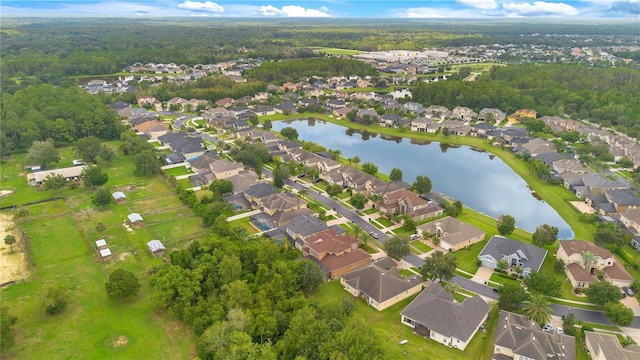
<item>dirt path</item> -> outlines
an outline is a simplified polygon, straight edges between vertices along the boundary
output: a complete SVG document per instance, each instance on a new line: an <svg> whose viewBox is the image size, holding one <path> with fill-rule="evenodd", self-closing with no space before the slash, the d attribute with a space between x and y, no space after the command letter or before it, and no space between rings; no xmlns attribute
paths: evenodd
<svg viewBox="0 0 640 360"><path fill-rule="evenodd" d="M26 253L25 253L19 237L18 231L14 229L13 216L9 214L4 213L0 215L0 285L7 282L20 280L27 277L29 273L29 269L27 265ZM13 246L13 254L11 251L10 246L4 244L5 235L12 234L16 237L17 241Z"/></svg>

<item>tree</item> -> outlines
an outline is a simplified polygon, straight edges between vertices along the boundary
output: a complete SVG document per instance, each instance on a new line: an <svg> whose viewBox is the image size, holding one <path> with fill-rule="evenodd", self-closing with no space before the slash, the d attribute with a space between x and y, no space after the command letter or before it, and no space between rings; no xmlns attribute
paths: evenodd
<svg viewBox="0 0 640 360"><path fill-rule="evenodd" d="M453 295L462 290L462 288L458 283L452 282L446 283L445 290L449 292Z"/></svg>
<svg viewBox="0 0 640 360"><path fill-rule="evenodd" d="M103 160L104 162L109 163L115 158L115 153L111 147L106 144L101 143L100 139L94 136L87 136L89 137L82 138L76 141L74 145L74 153L85 162L97 164L99 160Z"/></svg>
<svg viewBox="0 0 640 360"><path fill-rule="evenodd" d="M513 311L519 308L521 303L526 300L527 300L528 296L526 292L522 289L520 285L515 283L508 283L499 287L498 292L499 296L498 305L500 309L508 311Z"/></svg>
<svg viewBox="0 0 640 360"><path fill-rule="evenodd" d="M374 176L376 175L378 171L378 167L374 164L369 162L365 162L362 166L362 171L363 171L368 174Z"/></svg>
<svg viewBox="0 0 640 360"><path fill-rule="evenodd" d="M7 234L4 239L4 244L10 246L10 250L12 254L13 252L13 246L16 242L16 237L12 234Z"/></svg>
<svg viewBox="0 0 640 360"><path fill-rule="evenodd" d="M297 263L299 278L299 283L301 288L305 293L310 294L315 293L318 287L323 281L323 276L322 271L316 264L309 260L302 260Z"/></svg>
<svg viewBox="0 0 640 360"><path fill-rule="evenodd" d="M558 229L557 227L548 225L549 224L544 224L537 227L532 237L532 241L534 245L541 246L545 246L550 245L557 241Z"/></svg>
<svg viewBox="0 0 640 360"><path fill-rule="evenodd" d="M411 189L416 193L421 194L425 194L431 192L432 187L432 183L429 177L419 175L414 182Z"/></svg>
<svg viewBox="0 0 640 360"><path fill-rule="evenodd" d="M110 193L108 189L101 187L94 193L94 194L92 198L92 202L95 206L100 207L104 207L110 204L112 199L111 193Z"/></svg>
<svg viewBox="0 0 640 360"><path fill-rule="evenodd" d="M605 246L611 244L618 246L623 245L627 240L624 233L620 230L610 225L599 227L594 235L594 239L595 243L601 246Z"/></svg>
<svg viewBox="0 0 640 360"><path fill-rule="evenodd" d="M44 182L44 188L47 190L55 190L57 196L58 194L59 196L59 191L66 186L67 181L65 177L63 176L64 175L51 173L52 174L47 175Z"/></svg>
<svg viewBox="0 0 640 360"><path fill-rule="evenodd" d="M511 234L515 229L515 218L509 215L500 215L497 221L497 229L500 235L505 236Z"/></svg>
<svg viewBox="0 0 640 360"><path fill-rule="evenodd" d="M272 122L269 120L265 120L263 123L263 129L267 131L271 130L272 128Z"/></svg>
<svg viewBox="0 0 640 360"><path fill-rule="evenodd" d="M115 269L109 276L108 280L105 284L107 295L110 300L121 300L135 295L139 292L141 285L138 279L133 272L122 269Z"/></svg>
<svg viewBox="0 0 640 360"><path fill-rule="evenodd" d="M612 284L606 281L600 281L590 285L585 292L590 302L599 306L603 306L609 302L619 302L622 298L622 294L619 288Z"/></svg>
<svg viewBox="0 0 640 360"><path fill-rule="evenodd" d="M280 133L281 135L290 140L294 140L298 138L299 135L296 129L292 127L286 127L282 129L281 128Z"/></svg>
<svg viewBox="0 0 640 360"><path fill-rule="evenodd" d="M105 231L106 229L106 227L104 223L102 222L98 222L95 227L95 230L99 233L101 233Z"/></svg>
<svg viewBox="0 0 640 360"><path fill-rule="evenodd" d="M389 176L390 180L395 181L401 181L403 177L403 173L401 169L397 168L394 167L391 171Z"/></svg>
<svg viewBox="0 0 640 360"><path fill-rule="evenodd" d="M410 239L409 235L405 234L397 234L388 239L384 244L384 250L388 256L398 261L404 257L410 254Z"/></svg>
<svg viewBox="0 0 640 360"><path fill-rule="evenodd" d="M160 173L162 164L158 157L153 150L146 150L134 156L134 162L136 167L134 171L136 175L148 176Z"/></svg>
<svg viewBox="0 0 640 360"><path fill-rule="evenodd" d="M59 284L51 282L53 283L45 283L38 293L38 297L42 306L43 306L46 313L50 315L58 314L64 310L68 304L68 294Z"/></svg>
<svg viewBox="0 0 640 360"><path fill-rule="evenodd" d="M430 257L425 258L425 263L421 269L421 274L424 279L436 280L440 281L444 280L448 280L453 277L457 264L456 258L450 254L445 254L437 249Z"/></svg>
<svg viewBox="0 0 640 360"><path fill-rule="evenodd" d="M527 287L530 292L535 293L541 294L545 294L549 296L558 296L560 291L561 286L561 282L555 278L555 274L547 272L540 272L533 270L529 274L523 281Z"/></svg>
<svg viewBox="0 0 640 360"><path fill-rule="evenodd" d="M364 194L360 193L356 193L351 196L349 200L349 203L357 209L361 210L362 209L363 209L366 204L368 200Z"/></svg>
<svg viewBox="0 0 640 360"><path fill-rule="evenodd" d="M452 203L448 202L445 203L444 208L445 214L449 216L456 217L461 213L463 209L463 205L461 201L457 200Z"/></svg>
<svg viewBox="0 0 640 360"><path fill-rule="evenodd" d="M496 269L503 271L507 271L506 270L508 267L508 263L506 260L502 259L497 262Z"/></svg>
<svg viewBox="0 0 640 360"><path fill-rule="evenodd" d="M34 141L28 151L27 155L24 160L26 164L31 165L39 165L43 168L47 168L47 166L54 163L58 163L60 159L58 152L55 148L52 140L48 140L46 141Z"/></svg>
<svg viewBox="0 0 640 360"><path fill-rule="evenodd" d="M80 176L84 182L85 186L95 188L103 185L107 182L109 178L108 174L104 173L101 168L95 165L87 165L83 170Z"/></svg>
<svg viewBox="0 0 640 360"><path fill-rule="evenodd" d="M597 265L598 259L596 255L589 251L582 251L581 254L584 264L585 271L590 274L593 268Z"/></svg>
<svg viewBox="0 0 640 360"><path fill-rule="evenodd" d="M214 198L218 200L222 200L222 195L231 193L233 190L233 183L227 180L221 179L219 180L215 180L211 182L209 186L209 190L214 194Z"/></svg>
<svg viewBox="0 0 640 360"><path fill-rule="evenodd" d="M326 186L326 191L328 195L333 197L337 196L343 192L343 187L339 184L330 184Z"/></svg>
<svg viewBox="0 0 640 360"><path fill-rule="evenodd" d="M10 315L8 307L2 307L0 310L0 348L4 350L9 348L14 345L15 341L15 336L13 332L13 325L17 322L17 317Z"/></svg>
<svg viewBox="0 0 640 360"><path fill-rule="evenodd" d="M629 326L633 322L634 318L634 313L632 309L618 302L609 302L604 305L604 310L605 314L614 325L621 326Z"/></svg>
<svg viewBox="0 0 640 360"><path fill-rule="evenodd" d="M351 163L352 161L355 165L356 170L358 168L358 164L362 161L361 160L359 156L355 156L351 159Z"/></svg>
<svg viewBox="0 0 640 360"><path fill-rule="evenodd" d="M529 319L534 321L541 326L543 326L549 322L551 318L551 314L553 310L550 305L548 298L542 294L532 294L529 299L523 302L523 314Z"/></svg>
<svg viewBox="0 0 640 360"><path fill-rule="evenodd" d="M274 167L273 174L273 186L281 190L284 186L284 179L287 175L286 172L286 168L282 166L281 162L277 162Z"/></svg>
<svg viewBox="0 0 640 360"><path fill-rule="evenodd" d="M567 316L564 318L563 323L563 329L565 334L571 336L575 336L576 334L576 330L575 326L576 324L576 320L575 316L573 312L569 312Z"/></svg>

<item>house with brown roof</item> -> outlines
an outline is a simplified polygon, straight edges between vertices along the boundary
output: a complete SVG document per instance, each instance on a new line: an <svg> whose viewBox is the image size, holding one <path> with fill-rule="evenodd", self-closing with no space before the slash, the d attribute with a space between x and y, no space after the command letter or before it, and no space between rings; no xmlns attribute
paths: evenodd
<svg viewBox="0 0 640 360"><path fill-rule="evenodd" d="M239 163L231 162L227 160L223 159L217 159L210 163L209 167L211 171L218 180L222 179L226 179L233 176L237 175L244 170L244 163Z"/></svg>
<svg viewBox="0 0 640 360"><path fill-rule="evenodd" d="M383 310L421 291L422 289L423 281L420 275L405 277L400 274L393 259L385 257L359 269L349 272L340 276L340 282L344 289L355 297L362 298L371 306L379 311Z"/></svg>
<svg viewBox="0 0 640 360"><path fill-rule="evenodd" d="M304 244L302 247L302 251L305 256L310 258L320 265L327 275L329 279L334 279L343 274L365 265L370 262L371 256L365 251L359 248L359 240L356 238L346 233L336 234L335 230L330 228L310 236L304 239Z"/></svg>
<svg viewBox="0 0 640 360"><path fill-rule="evenodd" d="M440 240L440 246L449 251L455 251L473 244L484 240L486 233L480 229L470 224L468 224L450 216L442 218L423 224L417 227L417 232L425 236L437 236Z"/></svg>
<svg viewBox="0 0 640 360"><path fill-rule="evenodd" d="M442 287L440 283L436 282L431 284L424 290L408 305L401 312L401 323L412 328L415 333L447 346L463 351L488 317L490 306L479 296L465 299L462 303L458 303L451 294Z"/></svg>
<svg viewBox="0 0 640 360"><path fill-rule="evenodd" d="M522 145L522 149L523 148L532 156L536 156L552 152L556 152L556 148L554 144L546 140L540 138L536 138L531 140L527 143Z"/></svg>
<svg viewBox="0 0 640 360"><path fill-rule="evenodd" d="M613 334L600 333L589 331L585 331L585 345L592 360L631 360L640 358L640 345L631 345L624 347L621 345L617 336Z"/></svg>
<svg viewBox="0 0 640 360"><path fill-rule="evenodd" d="M561 240L556 256L560 260L564 261L565 265L565 272L569 280L574 288L588 288L591 283L595 283L599 281L597 274L601 270L603 272L605 280L619 287L630 286L633 281L632 277L609 250L597 246L593 243L584 241L577 241ZM587 263L585 256L586 253L594 254L592 263Z"/></svg>
<svg viewBox="0 0 640 360"><path fill-rule="evenodd" d="M216 105L221 107L228 108L234 104L234 99L233 99L229 97L225 97L227 98L220 99L215 102Z"/></svg>
<svg viewBox="0 0 640 360"><path fill-rule="evenodd" d="M139 134L144 134L148 135L149 139L156 139L161 136L169 132L169 126L159 121L152 120L141 123L131 128Z"/></svg>
<svg viewBox="0 0 640 360"><path fill-rule="evenodd" d="M563 360L576 360L576 345L574 337L554 332L549 332L543 331L539 325L524 316L501 310L499 316L494 338L494 349L492 357L493 360L518 360L522 359L539 360L548 360L552 359Z"/></svg>
<svg viewBox="0 0 640 360"><path fill-rule="evenodd" d="M632 209L624 212L620 214L620 220L625 226L628 230L635 234L640 234L640 209Z"/></svg>
<svg viewBox="0 0 640 360"><path fill-rule="evenodd" d="M379 210L384 213L401 215L406 214L413 217L415 212L421 209L429 207L429 202L411 191L406 189L399 189L397 190L386 193L382 196L383 200L379 205Z"/></svg>

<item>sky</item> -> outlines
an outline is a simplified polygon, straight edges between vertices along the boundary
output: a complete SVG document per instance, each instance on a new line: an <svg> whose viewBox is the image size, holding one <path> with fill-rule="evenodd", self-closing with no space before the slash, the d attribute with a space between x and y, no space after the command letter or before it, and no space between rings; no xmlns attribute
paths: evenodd
<svg viewBox="0 0 640 360"><path fill-rule="evenodd" d="M336 18L485 18L489 19L502 18L636 18L640 20L640 0L442 0L420 1L368 0L225 0L210 1L206 0L1 0L0 5L0 16L4 16L115 17L242 17L277 18L287 17Z"/></svg>

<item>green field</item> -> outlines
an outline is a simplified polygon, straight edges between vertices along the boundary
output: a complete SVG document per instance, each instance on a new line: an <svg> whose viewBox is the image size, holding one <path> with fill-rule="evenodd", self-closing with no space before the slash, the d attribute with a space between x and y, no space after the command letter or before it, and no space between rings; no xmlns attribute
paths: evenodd
<svg viewBox="0 0 640 360"><path fill-rule="evenodd" d="M7 306L18 319L15 327L16 345L3 353L3 357L15 359L190 359L195 356L194 343L189 330L184 324L165 312L156 308L152 301L147 283L149 271L163 264L166 259L152 257L146 247L146 242L152 239L160 239L169 251L184 247L193 240L205 238L208 234L200 225L201 220L177 198L176 193L163 178L143 178L133 175L133 163L129 157L119 156L112 166L105 169L111 178L108 183L110 190L122 190L127 196L127 202L120 205L112 204L87 215L84 209L92 207L90 190L82 187L60 192L64 199L28 206L29 216L21 220L19 227L27 234L35 267L27 281L8 286L1 293L3 306ZM134 272L141 280L142 290L135 298L120 302L108 301L104 287L108 274L117 268L123 268ZM51 282L58 282L70 296L69 306L61 314L54 316L46 315L37 294L42 285ZM51 192L28 187L25 180L24 185L16 186L17 193L2 199L13 204L51 197ZM126 216L132 212L138 212L145 218L141 229L126 229ZM100 257L95 246L95 240L104 238L113 255L105 260ZM18 176L22 182L23 175L15 171L18 155L2 165L13 171L4 173L8 182L16 181L11 175ZM95 226L99 221L105 225L105 230L99 233Z"/></svg>
<svg viewBox="0 0 640 360"><path fill-rule="evenodd" d="M322 47L320 48L316 48L315 47L314 52L323 52L328 55L356 55L360 54L365 53L364 51L354 50L342 49L334 48Z"/></svg>

